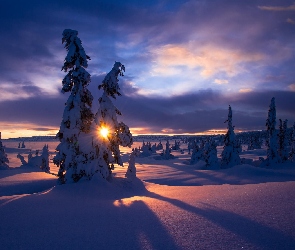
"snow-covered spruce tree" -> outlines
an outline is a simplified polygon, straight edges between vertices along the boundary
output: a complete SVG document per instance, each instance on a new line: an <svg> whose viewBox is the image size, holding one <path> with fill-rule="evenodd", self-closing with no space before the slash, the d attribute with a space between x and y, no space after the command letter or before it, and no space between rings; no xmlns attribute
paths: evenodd
<svg viewBox="0 0 295 250"><path fill-rule="evenodd" d="M109 178L111 175L111 171L114 167L114 163L123 166L123 163L120 154L119 146L129 147L133 144L133 139L128 126L122 122L117 122L117 115L121 115L121 112L116 108L112 102L111 98L116 99L116 95L121 96L120 89L118 83L118 75L123 76L123 72L125 71L125 67L119 62L115 62L115 63L111 71L107 74L102 82L102 84L97 87L103 90L102 97L99 98L99 108L95 116L96 130L99 131L106 130L105 138L103 142L104 150L103 154L103 158L105 162L108 167L105 178ZM97 141L94 141L94 146L98 147Z"/></svg>
<svg viewBox="0 0 295 250"><path fill-rule="evenodd" d="M266 161L263 162L263 165L268 166L278 163L279 163L280 159L278 152L277 136L277 132L275 128L276 124L276 113L275 98L273 97L270 104L268 113L268 117L266 121L267 133L267 140L266 144L267 148L267 156Z"/></svg>
<svg viewBox="0 0 295 250"><path fill-rule="evenodd" d="M58 132L57 137L59 138L60 142L56 149L57 153L53 160L54 164L58 166L59 168L58 176L61 183L77 181L86 174L84 169L89 159L88 152L83 152L79 144L79 139L82 134L86 134L90 132L90 127L93 120L93 114L91 111L91 107L93 98L87 87L90 80L90 74L85 69L88 65L87 61L91 58L86 55L80 39L77 37L78 33L77 31L69 29L65 29L62 34L62 43L65 43L65 47L67 52L62 70L67 73L62 82L62 93L69 92L71 93L66 103L59 132Z"/></svg>
<svg viewBox="0 0 295 250"><path fill-rule="evenodd" d="M47 173L51 172L50 171L49 160L49 156L48 143L47 145L45 144L42 150L41 159L41 167L40 165L41 170L45 171Z"/></svg>
<svg viewBox="0 0 295 250"><path fill-rule="evenodd" d="M8 169L9 167L8 162L9 164L9 161L7 157L7 154L5 153L5 149L2 143L1 138L1 133L0 135L0 169Z"/></svg>
<svg viewBox="0 0 295 250"><path fill-rule="evenodd" d="M129 179L132 179L136 178L136 172L135 161L135 157L138 156L138 151L134 149L133 149L129 157L128 166L128 168L126 172L125 177Z"/></svg>
<svg viewBox="0 0 295 250"><path fill-rule="evenodd" d="M217 154L217 146L214 139L209 139L205 144L204 149L203 156L206 163L206 167L212 169L217 169L219 168L219 164Z"/></svg>
<svg viewBox="0 0 295 250"><path fill-rule="evenodd" d="M190 160L190 164L195 164L200 160L203 158L202 153L202 152L197 144L196 140L192 140L190 146L191 144L190 148L192 149L191 159Z"/></svg>
<svg viewBox="0 0 295 250"><path fill-rule="evenodd" d="M294 122L292 131L291 142L291 147L289 155L289 159L290 161L295 162L295 122Z"/></svg>
<svg viewBox="0 0 295 250"><path fill-rule="evenodd" d="M234 126L232 124L232 110L230 105L229 104L228 115L228 119L224 122L228 122L228 127L227 125L228 130L224 138L224 145L223 150L221 156L221 168L227 168L232 167L236 165L239 165L241 161L240 158L239 154L240 150L240 145L236 142L234 130Z"/></svg>
<svg viewBox="0 0 295 250"><path fill-rule="evenodd" d="M288 146L287 129L287 120L281 121L283 120L279 119L279 126L278 143L278 151L280 158L280 162L284 162L287 161L289 152L288 151Z"/></svg>
<svg viewBox="0 0 295 250"><path fill-rule="evenodd" d="M161 154L162 159L167 160L176 158L175 157L172 153L171 155L171 150L169 142L169 140L167 140L165 148L166 149L162 151L164 152Z"/></svg>

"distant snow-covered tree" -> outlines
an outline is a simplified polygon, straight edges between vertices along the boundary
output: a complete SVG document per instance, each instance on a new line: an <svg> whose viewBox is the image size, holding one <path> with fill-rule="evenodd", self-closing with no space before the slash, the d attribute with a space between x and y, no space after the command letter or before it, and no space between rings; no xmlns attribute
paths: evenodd
<svg viewBox="0 0 295 250"><path fill-rule="evenodd" d="M5 148L2 143L1 138L1 133L0 135L0 169L8 169L9 167L8 162L9 164L9 161L7 157L7 154L5 152Z"/></svg>
<svg viewBox="0 0 295 250"><path fill-rule="evenodd" d="M176 141L175 139L175 142L173 146L172 145L172 150L179 150L180 148L180 141Z"/></svg>
<svg viewBox="0 0 295 250"><path fill-rule="evenodd" d="M155 157L155 159L161 159L165 160L174 159L175 157L172 153L171 155L171 150L169 142L169 140L167 140L166 143L165 149L163 149L163 151L160 155L159 157Z"/></svg>
<svg viewBox="0 0 295 250"><path fill-rule="evenodd" d="M105 130L107 132L105 134L103 158L108 169L106 173L106 178L110 177L112 168L116 164L123 166L123 163L120 154L119 146L129 147L133 144L133 139L128 126L122 122L117 122L117 115L121 115L121 113L114 105L111 99L112 98L116 99L116 95L121 96L120 92L120 88L118 84L118 75L122 76L125 69L124 65L116 61L111 71L107 74L102 82L102 84L97 87L103 90L102 97L99 98L99 108L95 116L96 130L99 131ZM98 142L94 140L94 146L99 146Z"/></svg>
<svg viewBox="0 0 295 250"><path fill-rule="evenodd" d="M190 147L192 150L190 162L190 164L195 164L200 160L203 158L201 149L199 147L197 144L198 143L194 140L195 141L191 141L190 146Z"/></svg>
<svg viewBox="0 0 295 250"><path fill-rule="evenodd" d="M280 158L280 160L283 164L283 162L287 161L289 153L288 150L288 146L287 129L287 120L281 121L283 120L279 119L279 124L278 145L278 151Z"/></svg>
<svg viewBox="0 0 295 250"><path fill-rule="evenodd" d="M291 143L291 147L289 155L289 159L293 162L295 161L295 122L294 122L292 130Z"/></svg>
<svg viewBox="0 0 295 250"><path fill-rule="evenodd" d="M87 175L85 168L93 156L89 154L89 148L79 144L80 137L85 137L90 131L91 124L93 120L93 114L91 110L93 97L87 87L90 81L90 75L86 70L90 57L85 52L81 40L77 37L78 33L76 30L64 29L62 36L62 43L65 43L65 47L67 52L62 70L67 73L62 82L62 93L70 92L70 95L66 103L59 131L57 135L60 141L60 142L56 149L57 153L53 160L54 164L58 166L59 168L58 176L61 183L77 181L82 177Z"/></svg>
<svg viewBox="0 0 295 250"><path fill-rule="evenodd" d="M277 136L276 125L276 113L275 98L273 97L270 104L268 113L268 117L266 121L267 133L267 139L266 143L267 149L267 157L265 161L264 160L263 165L268 166L279 163L280 159L278 152Z"/></svg>
<svg viewBox="0 0 295 250"><path fill-rule="evenodd" d="M232 167L236 165L239 165L241 161L239 155L240 149L241 151L240 146L237 142L235 136L234 130L234 126L232 124L232 110L230 105L229 104L228 115L228 119L224 122L228 122L228 127L227 125L228 130L224 138L224 145L223 150L221 156L221 167L223 168L227 168Z"/></svg>
<svg viewBox="0 0 295 250"><path fill-rule="evenodd" d="M30 160L33 156L31 150L30 151L28 155L28 163Z"/></svg>
<svg viewBox="0 0 295 250"><path fill-rule="evenodd" d="M163 149L163 145L162 145L161 141L160 141L157 146L156 149L157 150L162 150Z"/></svg>

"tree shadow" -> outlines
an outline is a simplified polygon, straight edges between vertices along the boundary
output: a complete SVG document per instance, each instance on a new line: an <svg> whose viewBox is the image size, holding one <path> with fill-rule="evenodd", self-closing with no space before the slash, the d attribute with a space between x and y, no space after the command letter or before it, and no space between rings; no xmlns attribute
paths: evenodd
<svg viewBox="0 0 295 250"><path fill-rule="evenodd" d="M42 194L31 195L14 200L0 207L0 214L1 224L0 233L1 248L6 249L92 249L179 249L173 238L155 214L143 200L133 200L127 203L121 199L114 199L114 197L120 198L128 197L127 193L119 194L111 194L109 198L94 195L96 190L91 194L87 193L83 189L70 187L65 188L61 186L58 189ZM102 193L107 190L101 190ZM145 193L142 190L140 194Z"/></svg>
<svg viewBox="0 0 295 250"><path fill-rule="evenodd" d="M202 217L211 222L236 235L237 235L246 241L262 249L295 249L295 240L292 236L287 235L280 231L235 213L221 209L206 203L202 203L203 207L201 208L194 206L188 204L180 200L170 198L162 196L153 192L149 192L148 196L152 198L167 202L181 209Z"/></svg>
<svg viewBox="0 0 295 250"><path fill-rule="evenodd" d="M294 171L292 172L288 166L275 169L270 169L260 168L248 165L241 165L226 169L210 170L201 170L195 169L193 165L186 166L175 163L171 164L171 162L168 166L180 172L179 173L175 172L173 178L167 176L156 178L142 178L143 180L157 184L160 184L172 186L193 186L216 185L220 185L227 184L234 185L255 184L271 182L278 182L295 181L295 176Z"/></svg>

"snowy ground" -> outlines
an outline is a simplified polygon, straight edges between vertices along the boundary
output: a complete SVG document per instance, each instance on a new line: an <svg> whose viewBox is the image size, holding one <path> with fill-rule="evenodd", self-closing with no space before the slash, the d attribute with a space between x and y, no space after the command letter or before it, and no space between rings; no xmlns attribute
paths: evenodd
<svg viewBox="0 0 295 250"><path fill-rule="evenodd" d="M203 164L186 165L190 155L173 152L178 158L171 160L156 160L152 157L136 158L138 180L131 182L124 178L127 166L116 168L112 183L103 183L96 180L76 184L56 185L56 179L54 175L42 173L32 168L20 169L20 162L15 155L21 151L25 157L29 150L16 148L16 142L3 142L14 170L0 170L0 235L1 249L295 249L295 164L291 163L276 166L271 169L263 169L248 165L241 165L227 170L200 170ZM264 150L244 151L242 158L257 159L265 154ZM42 149L44 142L35 144L27 142L27 148ZM49 149L53 154L56 143L50 142ZM124 152L124 161L128 160L128 150ZM52 166L52 172L57 171Z"/></svg>

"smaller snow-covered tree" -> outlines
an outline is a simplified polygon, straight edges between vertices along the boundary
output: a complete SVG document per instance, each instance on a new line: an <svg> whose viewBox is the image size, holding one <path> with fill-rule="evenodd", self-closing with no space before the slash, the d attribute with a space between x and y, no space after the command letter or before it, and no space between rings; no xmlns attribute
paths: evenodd
<svg viewBox="0 0 295 250"><path fill-rule="evenodd" d="M219 164L217 154L217 146L214 140L212 139L210 140L209 140L205 143L203 155L206 163L206 167L209 168L215 169L219 168Z"/></svg>
<svg viewBox="0 0 295 250"><path fill-rule="evenodd" d="M292 130L291 143L291 147L289 155L289 159L293 162L295 162L295 122L294 122Z"/></svg>
<svg viewBox="0 0 295 250"><path fill-rule="evenodd" d="M49 159L49 154L48 145L45 144L42 150L41 159L42 159L41 166L40 165L41 170L42 170L48 173L50 172Z"/></svg>
<svg viewBox="0 0 295 250"><path fill-rule="evenodd" d="M223 168L227 168L232 167L236 165L239 165L241 161L240 158L239 154L240 150L240 146L237 142L235 136L234 130L234 126L232 124L232 110L230 105L229 104L228 115L228 119L224 122L228 122L228 127L227 125L228 130L224 138L224 145L223 150L221 156L221 167Z"/></svg>
<svg viewBox="0 0 295 250"><path fill-rule="evenodd" d="M287 120L281 121L283 120L279 119L279 127L278 142L279 140L278 147L278 151L280 158L280 160L283 164L283 162L287 161L289 153L287 148L288 148L287 128Z"/></svg>
<svg viewBox="0 0 295 250"><path fill-rule="evenodd" d="M254 150L254 138L252 135L249 140L249 144L248 145L247 150Z"/></svg>
<svg viewBox="0 0 295 250"><path fill-rule="evenodd" d="M191 158L190 160L190 164L196 164L199 160L203 159L203 157L202 153L203 153L197 144L198 143L194 140L195 141L191 141L190 147L192 150Z"/></svg>
<svg viewBox="0 0 295 250"><path fill-rule="evenodd" d="M33 156L31 150L30 151L28 155L28 163L30 160Z"/></svg>
<svg viewBox="0 0 295 250"><path fill-rule="evenodd" d="M161 152L161 158L166 160L175 158L175 156L171 154L171 150L170 145L168 140L167 140L165 148L165 151L164 149L162 154Z"/></svg>
<svg viewBox="0 0 295 250"><path fill-rule="evenodd" d="M111 171L114 165L117 164L123 166L123 163L121 158L119 146L128 147L132 147L133 139L128 126L122 122L117 122L117 115L121 115L121 112L116 108L112 102L111 98L116 99L116 95L121 96L120 89L118 82L118 75L122 76L125 69L124 65L116 61L111 71L107 74L102 82L102 84L97 87L103 90L102 97L99 98L99 108L95 116L96 130L103 130L107 131L103 145L104 150L102 154L106 165L109 169L107 174L103 177L107 178L111 177ZM94 142L94 146L98 148L102 146L100 146Z"/></svg>
<svg viewBox="0 0 295 250"><path fill-rule="evenodd" d="M276 113L275 98L273 97L270 104L268 113L268 117L266 121L267 133L267 138L266 142L267 150L267 157L265 161L264 160L263 165L268 166L279 163L280 162L280 158L278 153L277 136L277 132L275 127L276 125Z"/></svg>
<svg viewBox="0 0 295 250"><path fill-rule="evenodd" d="M175 139L175 142L173 146L172 145L172 150L179 150L180 148L180 141L176 141Z"/></svg>
<svg viewBox="0 0 295 250"><path fill-rule="evenodd" d="M9 164L8 166L9 161L7 157L7 154L5 152L5 148L2 143L1 138L0 139L0 169L7 169L9 168ZM0 135L1 137L1 133Z"/></svg>
<svg viewBox="0 0 295 250"><path fill-rule="evenodd" d="M151 146L151 151L152 153L156 153L157 149L157 147L156 143Z"/></svg>
<svg viewBox="0 0 295 250"><path fill-rule="evenodd" d="M157 146L156 149L157 150L162 150L163 149L163 145L162 145L161 141L160 141Z"/></svg>
<svg viewBox="0 0 295 250"><path fill-rule="evenodd" d="M138 156L138 151L133 149L131 155L130 153L128 164L128 168L126 172L125 177L129 178L127 179L132 179L136 178L136 172L135 161L135 157Z"/></svg>

